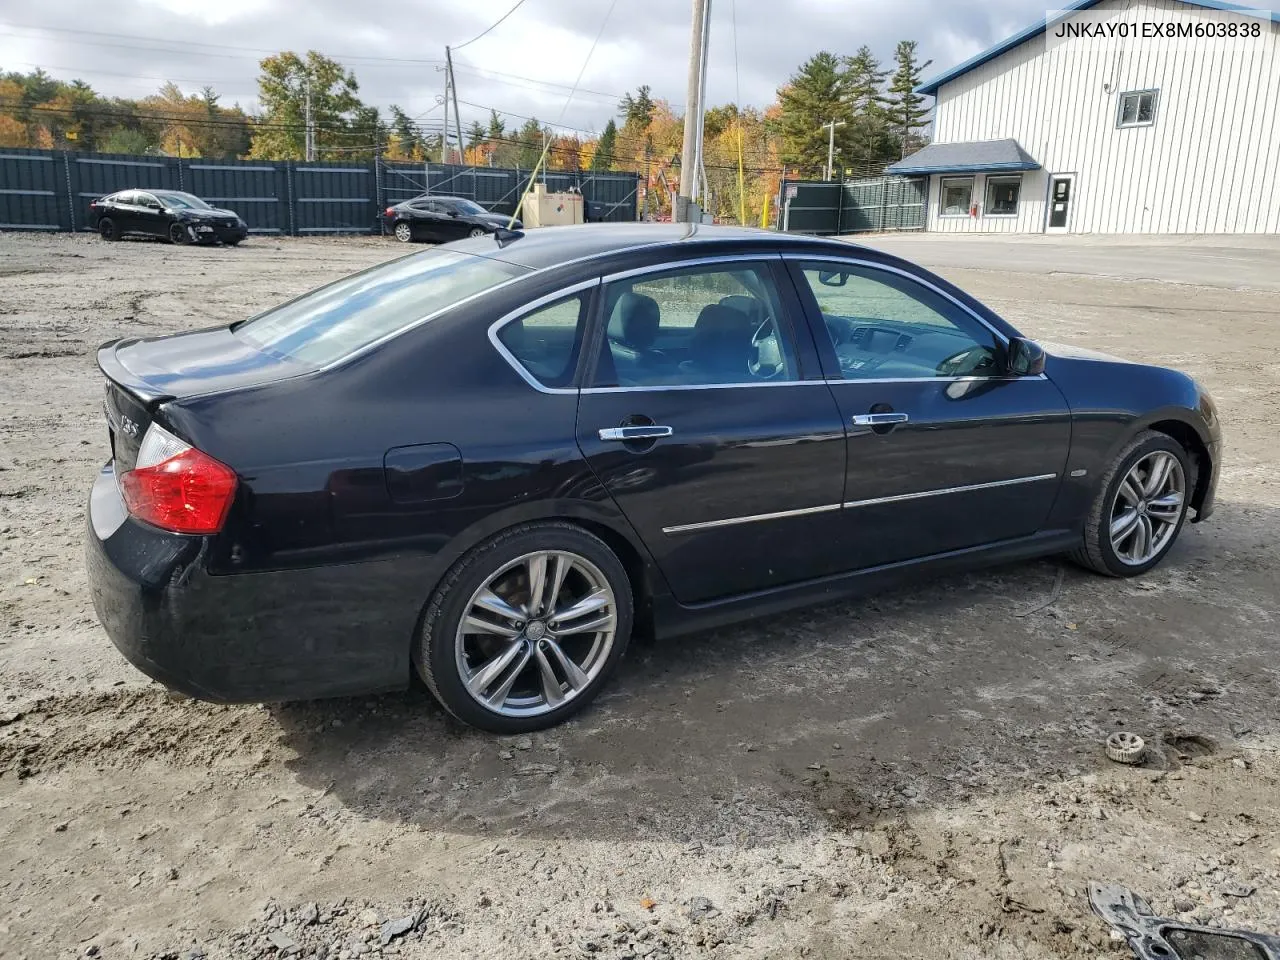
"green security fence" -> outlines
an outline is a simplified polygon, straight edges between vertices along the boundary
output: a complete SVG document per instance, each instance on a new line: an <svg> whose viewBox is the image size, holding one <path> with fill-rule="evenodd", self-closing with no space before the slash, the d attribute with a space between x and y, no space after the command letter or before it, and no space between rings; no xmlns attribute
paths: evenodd
<svg viewBox="0 0 1280 960"><path fill-rule="evenodd" d="M791 232L821 234L923 230L926 222L927 178L878 177L844 182L782 181L783 206L780 221L781 229Z"/></svg>
<svg viewBox="0 0 1280 960"><path fill-rule="evenodd" d="M74 231L87 228L88 204L101 196L126 188L174 189L193 193L214 205L234 209L256 234L317 235L332 233L380 233L380 214L385 207L425 193L466 197L499 214L512 214L528 182L529 170L438 164L269 161L217 160L0 148L0 230ZM587 202L590 219L621 222L637 220L637 174L547 172L545 178L549 190L579 189Z"/></svg>

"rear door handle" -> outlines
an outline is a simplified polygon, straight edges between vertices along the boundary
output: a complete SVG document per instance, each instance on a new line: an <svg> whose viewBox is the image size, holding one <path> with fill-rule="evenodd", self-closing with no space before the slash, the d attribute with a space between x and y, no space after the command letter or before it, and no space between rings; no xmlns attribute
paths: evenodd
<svg viewBox="0 0 1280 960"><path fill-rule="evenodd" d="M856 415L852 416L852 424L862 426L877 426L903 423L908 422L909 418L908 414L904 412L887 412Z"/></svg>
<svg viewBox="0 0 1280 960"><path fill-rule="evenodd" d="M628 442L663 438L672 436L674 431L670 426L652 425L638 425L599 429L598 434L601 441L609 441Z"/></svg>

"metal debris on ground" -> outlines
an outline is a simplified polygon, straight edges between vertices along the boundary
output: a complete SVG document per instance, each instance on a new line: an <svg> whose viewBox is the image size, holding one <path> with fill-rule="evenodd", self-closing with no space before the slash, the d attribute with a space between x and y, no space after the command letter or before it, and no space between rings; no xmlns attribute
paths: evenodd
<svg viewBox="0 0 1280 960"><path fill-rule="evenodd" d="M1113 761L1124 764L1136 764L1141 761L1145 753L1145 743L1143 739L1135 734L1124 731L1117 731L1108 736L1105 745L1107 756Z"/></svg>
<svg viewBox="0 0 1280 960"><path fill-rule="evenodd" d="M1092 882L1089 886L1090 905L1096 914L1124 938L1139 960L1192 960L1198 958L1217 960L1280 960L1280 937L1243 930L1211 928L1158 917L1146 900L1122 886Z"/></svg>

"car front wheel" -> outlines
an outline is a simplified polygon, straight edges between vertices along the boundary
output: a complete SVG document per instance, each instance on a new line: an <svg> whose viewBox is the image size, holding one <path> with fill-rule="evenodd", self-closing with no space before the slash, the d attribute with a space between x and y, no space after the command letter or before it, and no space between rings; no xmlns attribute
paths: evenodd
<svg viewBox="0 0 1280 960"><path fill-rule="evenodd" d="M405 221L400 221L394 225L393 233L397 240L403 243L410 243L413 239L413 233L411 225Z"/></svg>
<svg viewBox="0 0 1280 960"><path fill-rule="evenodd" d="M473 227L469 232L468 236L472 238L485 236L487 232L483 227Z"/></svg>
<svg viewBox="0 0 1280 960"><path fill-rule="evenodd" d="M174 223L170 225L168 232L168 238L171 243L180 245L191 243L191 238L189 229L185 224L179 223Z"/></svg>
<svg viewBox="0 0 1280 960"><path fill-rule="evenodd" d="M1120 453L1106 474L1086 520L1083 542L1071 555L1078 563L1103 574L1120 577L1136 576L1150 570L1164 558L1177 538L1186 519L1188 503L1194 484L1186 450L1168 435L1148 430L1137 435Z"/></svg>
<svg viewBox="0 0 1280 960"><path fill-rule="evenodd" d="M521 733L552 726L584 708L599 692L622 657L631 633L633 601L627 573L611 549L595 536L573 525L555 522L518 526L471 550L450 571L428 605L413 657L423 680L446 709L463 722L496 733Z"/></svg>

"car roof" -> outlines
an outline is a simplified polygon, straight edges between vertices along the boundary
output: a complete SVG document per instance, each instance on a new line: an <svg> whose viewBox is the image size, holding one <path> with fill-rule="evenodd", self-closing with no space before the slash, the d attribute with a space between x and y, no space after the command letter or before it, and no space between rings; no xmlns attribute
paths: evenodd
<svg viewBox="0 0 1280 960"><path fill-rule="evenodd" d="M550 268L575 261L659 247L677 247L682 256L694 254L694 248L721 246L748 253L753 247L762 251L791 248L813 252L832 252L847 256L853 253L880 258L873 250L845 242L751 228L702 224L623 222L550 227L525 231L521 236L500 246L493 236L457 241L449 246L462 252L483 256L538 270Z"/></svg>

